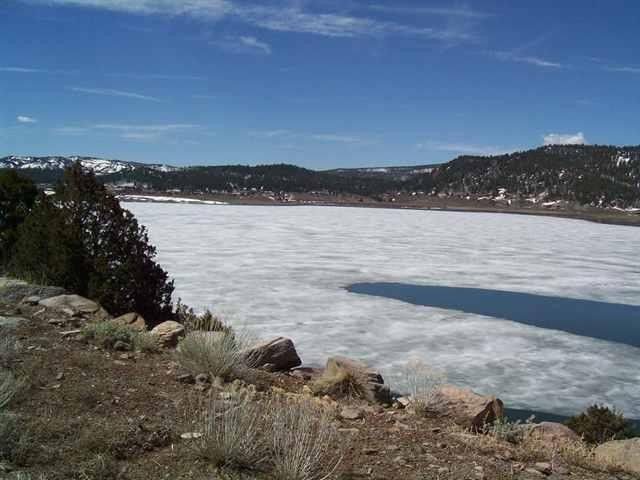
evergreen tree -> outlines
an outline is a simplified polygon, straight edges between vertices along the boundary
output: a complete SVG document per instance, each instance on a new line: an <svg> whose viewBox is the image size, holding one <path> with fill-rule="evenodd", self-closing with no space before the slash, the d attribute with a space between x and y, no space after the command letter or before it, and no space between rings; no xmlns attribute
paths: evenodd
<svg viewBox="0 0 640 480"><path fill-rule="evenodd" d="M85 172L78 163L65 171L64 177L51 198L41 197L20 230L19 242L13 262L13 270L20 276L61 286L100 302L113 316L133 311L142 315L152 324L165 320L172 315L171 295L174 287L167 274L154 260L157 251L149 243L147 233L130 212L122 208L117 199L100 184L92 173Z"/></svg>
<svg viewBox="0 0 640 480"><path fill-rule="evenodd" d="M8 262L17 239L17 231L18 227L24 220L33 206L37 196L37 188L31 180L21 177L15 170L0 170L0 266L4 266Z"/></svg>

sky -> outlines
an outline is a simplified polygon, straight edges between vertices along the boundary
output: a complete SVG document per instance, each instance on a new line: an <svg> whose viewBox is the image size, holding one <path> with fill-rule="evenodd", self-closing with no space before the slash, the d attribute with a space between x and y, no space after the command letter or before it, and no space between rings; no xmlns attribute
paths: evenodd
<svg viewBox="0 0 640 480"><path fill-rule="evenodd" d="M394 0L0 0L0 155L88 155L132 161L189 165L290 163L314 169L439 163L463 154L496 154L558 143L634 145L640 143L640 41L636 35L640 19L640 2L578 0L522 2L495 0L461 2Z"/></svg>

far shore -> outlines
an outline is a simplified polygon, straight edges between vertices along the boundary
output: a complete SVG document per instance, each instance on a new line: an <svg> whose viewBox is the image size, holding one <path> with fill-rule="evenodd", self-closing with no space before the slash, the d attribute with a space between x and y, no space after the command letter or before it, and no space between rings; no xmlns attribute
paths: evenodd
<svg viewBox="0 0 640 480"><path fill-rule="evenodd" d="M268 206L319 206L396 209L435 211L493 213L542 216L581 220L610 225L629 226L640 226L640 213L630 213L608 209L589 207L548 209L540 207L513 207L506 205L496 205L486 201L428 197L415 200L410 197L395 202L385 201L376 201L368 197L339 196L330 200L309 194L294 194L294 200L273 200L259 195L249 196L225 195L201 195L183 194L179 195L131 192L119 196L122 201L136 202L223 205Z"/></svg>

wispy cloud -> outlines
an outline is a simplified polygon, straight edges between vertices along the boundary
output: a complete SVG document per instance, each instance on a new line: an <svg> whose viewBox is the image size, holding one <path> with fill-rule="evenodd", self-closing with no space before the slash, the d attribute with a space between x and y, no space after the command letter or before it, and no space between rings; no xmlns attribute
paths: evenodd
<svg viewBox="0 0 640 480"><path fill-rule="evenodd" d="M164 0L160 1L144 0L28 0L48 4L102 9L133 14L155 14L171 16L188 16L201 20L217 20L227 18L261 28L274 31L314 34L329 37L347 37L401 35L420 36L427 38L446 41L457 40L470 40L472 36L466 32L456 29L439 29L417 26L406 23L399 23L367 17L328 12L324 13L311 12L302 8L284 7L276 5L247 4L229 0L190 0L180 1ZM453 14L453 8L448 14Z"/></svg>
<svg viewBox="0 0 640 480"><path fill-rule="evenodd" d="M623 73L640 74L640 67L636 66L620 66L614 67L608 66L603 68L607 71Z"/></svg>
<svg viewBox="0 0 640 480"><path fill-rule="evenodd" d="M372 139L367 137L335 133L313 133L297 132L287 129L276 129L272 130L249 131L248 134L253 137L267 139L282 139L289 142L293 140L301 140L321 142L365 145L375 143Z"/></svg>
<svg viewBox="0 0 640 480"><path fill-rule="evenodd" d="M182 75L166 74L148 73L150 74L142 73L111 73L106 75L110 77L123 78L135 79L144 80L190 80L197 81L206 80L206 77L202 76Z"/></svg>
<svg viewBox="0 0 640 480"><path fill-rule="evenodd" d="M583 132L578 132L574 134L565 134L551 133L543 136L544 145L563 145L586 144L587 142Z"/></svg>
<svg viewBox="0 0 640 480"><path fill-rule="evenodd" d="M513 151L516 149L497 146L476 145L463 143L455 143L439 142L429 140L416 145L417 150L431 150L449 152L458 154L477 155L498 155L508 153Z"/></svg>
<svg viewBox="0 0 640 480"><path fill-rule="evenodd" d="M269 55L273 52L271 46L267 43L259 40L253 36L228 36L221 39L209 43L223 50L231 53L246 54L258 54Z"/></svg>
<svg viewBox="0 0 640 480"><path fill-rule="evenodd" d="M535 66L544 68L557 69L565 68L565 65L558 62L553 61L535 56L525 55L520 55L514 52L502 51L494 51L490 54L501 60L528 64Z"/></svg>
<svg viewBox="0 0 640 480"><path fill-rule="evenodd" d="M156 97L125 91L111 89L95 88L74 87L70 87L70 90L75 92L94 95L110 96L117 97L122 97L140 100L156 102L162 102L162 100Z"/></svg>
<svg viewBox="0 0 640 480"><path fill-rule="evenodd" d="M369 5L370 9L388 13L392 13L414 15L430 15L448 17L458 17L474 19L482 19L494 16L493 14L474 10L468 6L454 7L416 7L393 5Z"/></svg>
<svg viewBox="0 0 640 480"><path fill-rule="evenodd" d="M7 67L0 67L0 72L17 73L45 73L48 71L44 70L35 68L30 68L10 66L5 66Z"/></svg>
<svg viewBox="0 0 640 480"><path fill-rule="evenodd" d="M290 130L284 129L278 129L274 130L266 130L252 131L248 132L249 136L260 138L272 138L283 137L287 136L288 137L293 136L296 134Z"/></svg>
<svg viewBox="0 0 640 480"><path fill-rule="evenodd" d="M202 125L182 123L156 124L139 124L117 123L101 123L97 124L80 126L65 126L52 129L54 133L62 135L82 135L101 132L104 134L114 134L123 139L130 140L147 141L151 140L166 139L176 141L175 136L187 132L201 133Z"/></svg>
<svg viewBox="0 0 640 480"><path fill-rule="evenodd" d="M19 123L26 124L30 124L37 123L36 119L32 117L23 115L18 115L15 120Z"/></svg>
<svg viewBox="0 0 640 480"><path fill-rule="evenodd" d="M313 134L309 137L313 139L324 142L331 142L351 144L362 143L366 142L360 137L336 134Z"/></svg>

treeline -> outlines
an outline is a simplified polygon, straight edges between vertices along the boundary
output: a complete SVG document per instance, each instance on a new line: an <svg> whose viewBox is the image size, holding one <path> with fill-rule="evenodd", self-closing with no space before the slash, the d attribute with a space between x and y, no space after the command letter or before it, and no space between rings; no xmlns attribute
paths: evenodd
<svg viewBox="0 0 640 480"><path fill-rule="evenodd" d="M323 191L335 194L344 193L374 197L395 192L421 192L428 194L492 196L504 187L511 197L532 197L544 194L549 199L560 199L584 204L627 207L640 205L640 147L627 147L572 145L568 146L549 146L527 151L490 157L461 156L426 173L420 168L376 170L375 174L367 174L368 169L342 169L330 171L316 171L286 164L250 166L239 165L184 167L171 172L139 164L132 164L132 168L116 173L99 177L102 182L111 183L134 181L155 190L179 189L186 192L232 191L257 189L278 192L300 192ZM61 179L62 171L49 169L20 170L38 183L53 183Z"/></svg>
<svg viewBox="0 0 640 480"><path fill-rule="evenodd" d="M146 230L91 173L84 170L78 163L65 170L52 195L39 193L32 181L11 170L0 170L0 268L12 275L34 283L60 286L71 292L96 300L112 314L117 315L136 311L152 325L171 318L173 314L172 294L174 287L166 272L154 261L156 250L149 242Z"/></svg>

